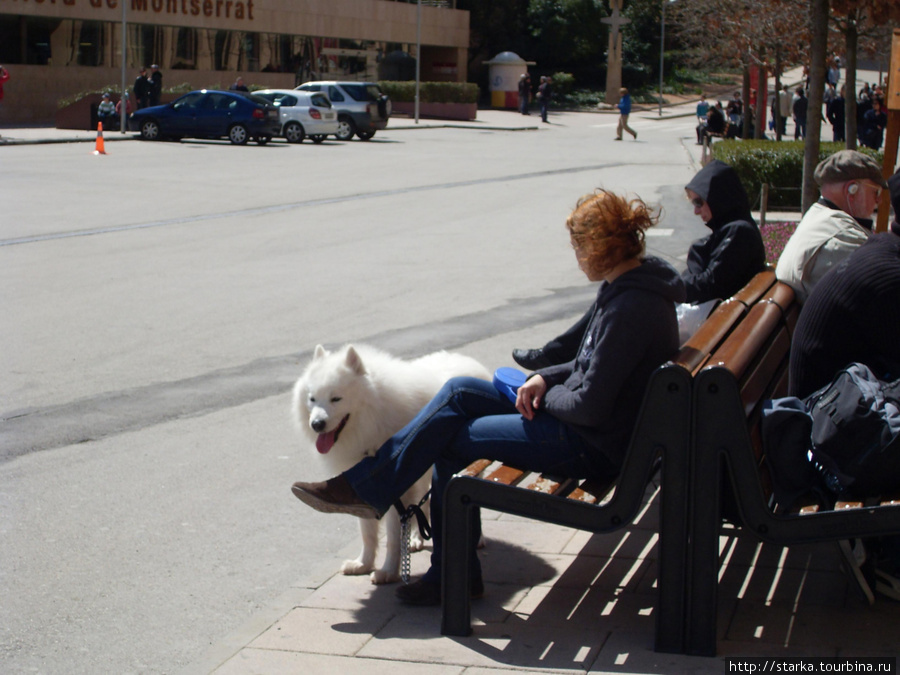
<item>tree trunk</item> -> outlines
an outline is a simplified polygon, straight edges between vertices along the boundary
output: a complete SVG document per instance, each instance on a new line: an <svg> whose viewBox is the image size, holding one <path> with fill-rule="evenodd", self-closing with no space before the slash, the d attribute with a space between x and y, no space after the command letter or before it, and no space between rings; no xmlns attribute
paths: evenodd
<svg viewBox="0 0 900 675"><path fill-rule="evenodd" d="M857 150L857 90L858 86L856 76L858 57L858 39L857 12L848 16L848 25L845 35L846 62L845 67L846 78L845 83L845 123L846 149Z"/></svg>
<svg viewBox="0 0 900 675"><path fill-rule="evenodd" d="M742 131L741 138L746 139L750 139L750 127L751 117L750 110L750 66L745 64L743 68L742 101Z"/></svg>
<svg viewBox="0 0 900 675"><path fill-rule="evenodd" d="M814 170L818 163L827 51L827 35L829 15L829 0L811 0L811 22L812 36L810 50L810 83L808 95L808 107L806 120L807 132L805 141L802 195L802 211L805 213L818 197L818 190L814 177Z"/></svg>
<svg viewBox="0 0 900 675"><path fill-rule="evenodd" d="M782 140L781 127L782 116L779 96L781 91L782 83L781 85L782 66L780 49L776 47L775 62L775 95L774 108L775 112L774 116L775 122L775 132L776 140L780 142Z"/></svg>
<svg viewBox="0 0 900 675"><path fill-rule="evenodd" d="M754 117L755 121L754 125L755 129L754 138L759 139L765 138L766 123L767 117L767 109L765 103L765 98L767 94L765 59L765 48L761 46L760 53L760 62L757 66L757 81L756 104Z"/></svg>

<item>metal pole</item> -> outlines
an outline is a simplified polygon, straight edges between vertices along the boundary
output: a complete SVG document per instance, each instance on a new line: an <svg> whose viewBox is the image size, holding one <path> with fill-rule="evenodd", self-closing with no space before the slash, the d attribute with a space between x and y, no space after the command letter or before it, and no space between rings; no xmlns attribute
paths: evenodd
<svg viewBox="0 0 900 675"><path fill-rule="evenodd" d="M122 7L122 27L121 50L121 74L122 80L120 102L121 107L120 114L120 133L124 135L126 133L127 115L127 83L126 79L127 55L127 22L126 18L127 6L126 0L120 0Z"/></svg>
<svg viewBox="0 0 900 675"><path fill-rule="evenodd" d="M660 54L659 77L659 116L662 117L663 91L664 48L665 42L665 20L667 0L661 0L662 5L661 24Z"/></svg>
<svg viewBox="0 0 900 675"><path fill-rule="evenodd" d="M416 79L415 86L415 94L414 111L415 123L419 124L420 76L421 48L421 0L417 0L417 28L416 35L417 45L416 54L415 75Z"/></svg>

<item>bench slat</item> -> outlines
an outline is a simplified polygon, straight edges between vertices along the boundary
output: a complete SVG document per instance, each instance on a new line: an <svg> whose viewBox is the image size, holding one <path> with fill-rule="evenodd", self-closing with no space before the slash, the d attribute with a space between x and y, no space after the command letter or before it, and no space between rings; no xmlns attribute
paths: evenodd
<svg viewBox="0 0 900 675"><path fill-rule="evenodd" d="M746 313L746 306L737 300L731 299L719 304L716 308L691 338L686 341L673 361L691 372L696 372L706 364L710 355Z"/></svg>
<svg viewBox="0 0 900 675"><path fill-rule="evenodd" d="M506 485L516 485L527 475L523 471L507 465L501 465L484 478L487 480L496 483L500 483Z"/></svg>
<svg viewBox="0 0 900 675"><path fill-rule="evenodd" d="M773 268L769 268L756 274L753 279L739 291L732 296L732 298L748 307L754 304L776 284L776 277Z"/></svg>
<svg viewBox="0 0 900 675"><path fill-rule="evenodd" d="M471 464L458 474L471 477L477 477L494 462L490 460L481 459L471 463Z"/></svg>

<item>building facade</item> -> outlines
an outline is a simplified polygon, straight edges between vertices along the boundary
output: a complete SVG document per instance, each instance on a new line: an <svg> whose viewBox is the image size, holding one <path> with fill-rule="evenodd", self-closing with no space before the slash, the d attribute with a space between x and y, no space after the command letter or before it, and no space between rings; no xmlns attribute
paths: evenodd
<svg viewBox="0 0 900 675"><path fill-rule="evenodd" d="M420 76L423 81L465 81L469 35L469 12L455 9L455 1L416 2L387 0L0 0L0 61L11 73L0 110L0 124L51 123L59 107L82 93L107 89L118 95L124 82L129 89L141 68L157 64L163 75L163 89L227 88L240 75L248 85L289 88L313 79L348 79L353 80L410 79L408 68L393 68L392 63L410 62L409 55L416 57L417 33L421 45ZM123 42L126 70L123 77ZM407 59L391 58L402 53Z"/></svg>

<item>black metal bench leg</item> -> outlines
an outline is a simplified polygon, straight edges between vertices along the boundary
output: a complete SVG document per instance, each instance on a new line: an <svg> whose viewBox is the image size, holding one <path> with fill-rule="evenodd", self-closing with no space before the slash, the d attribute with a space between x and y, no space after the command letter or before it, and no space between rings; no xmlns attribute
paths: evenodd
<svg viewBox="0 0 900 675"><path fill-rule="evenodd" d="M470 581L470 561L477 544L474 540L477 509L471 502L466 493L466 479L455 479L448 482L444 502L444 542L442 560L442 634L452 636L467 636L471 634L471 606L469 589Z"/></svg>
<svg viewBox="0 0 900 675"><path fill-rule="evenodd" d="M696 655L715 656L717 647L717 599L719 564L718 548L721 519L720 458L719 446L727 434L728 419L723 419L724 406L720 404L727 383L716 382L702 372L695 381L694 416L694 439L691 462L691 505L690 526L691 550L689 567L690 573L688 588L688 624L687 653Z"/></svg>
<svg viewBox="0 0 900 675"><path fill-rule="evenodd" d="M668 429L663 451L662 478L659 509L658 601L656 614L655 651L684 654L686 626L686 586L688 570L688 526L690 425L691 385L690 375L684 369L669 369L662 387L652 390L665 394L660 404L654 407L656 420ZM648 398L648 406L654 402Z"/></svg>

